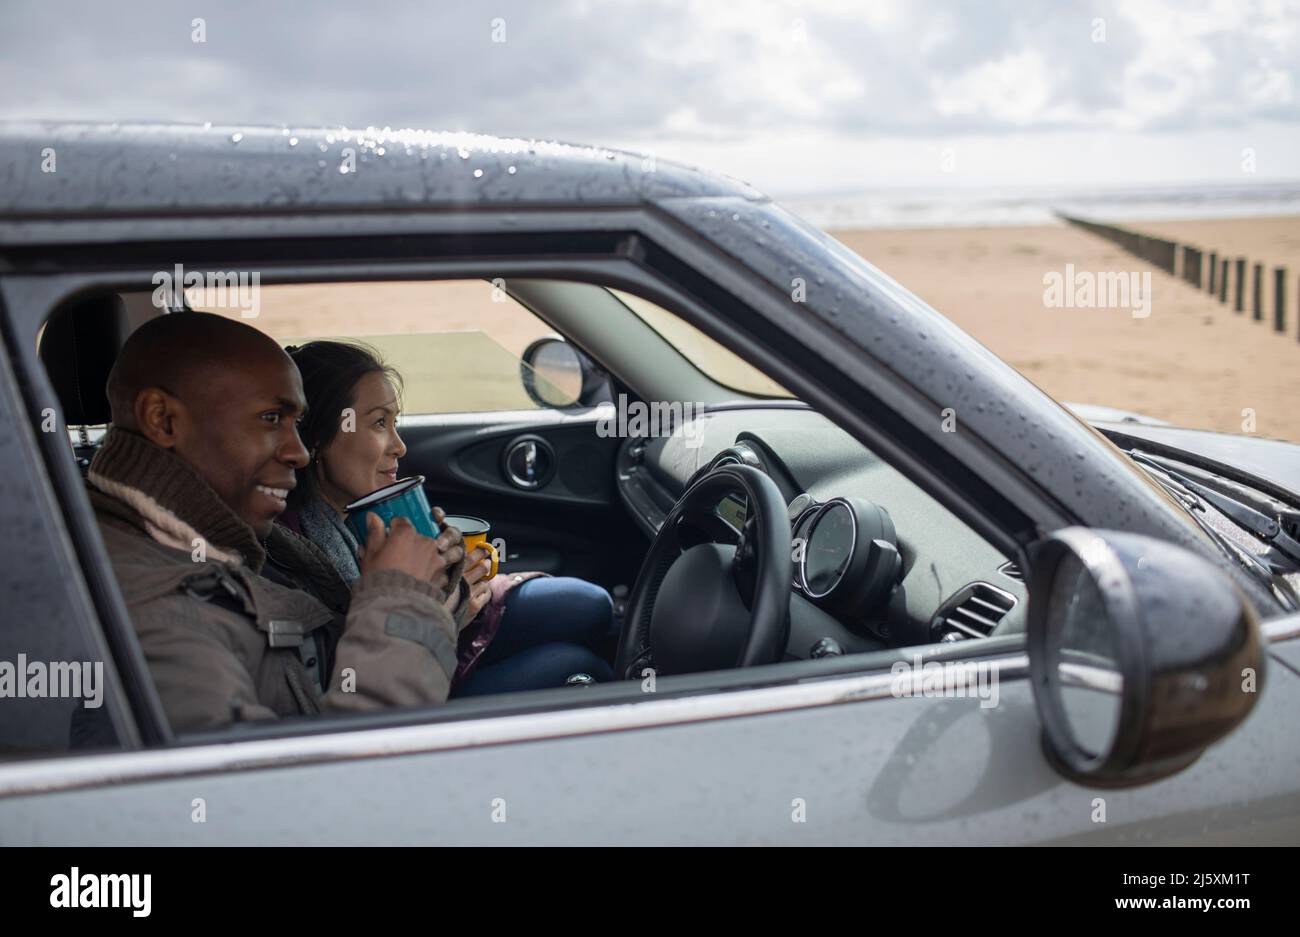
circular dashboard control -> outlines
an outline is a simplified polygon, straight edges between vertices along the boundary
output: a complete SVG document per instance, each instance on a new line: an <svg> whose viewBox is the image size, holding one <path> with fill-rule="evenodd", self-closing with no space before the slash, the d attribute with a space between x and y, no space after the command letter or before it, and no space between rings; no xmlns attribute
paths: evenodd
<svg viewBox="0 0 1300 937"><path fill-rule="evenodd" d="M809 493L801 493L794 498L789 504L787 508L788 516L792 524L799 520L801 515L811 507L815 506L815 500Z"/></svg>
<svg viewBox="0 0 1300 937"><path fill-rule="evenodd" d="M857 533L853 513L843 501L831 501L826 504L813 520L805 547L802 574L805 592L812 598L822 598L830 594L843 579L856 545Z"/></svg>
<svg viewBox="0 0 1300 937"><path fill-rule="evenodd" d="M836 498L822 504L795 525L796 551L800 535L804 537L802 557L797 564L798 578L804 592L809 598L836 614L852 620L862 620L878 611L888 599L901 576L903 565L892 520L884 508L859 498Z"/></svg>

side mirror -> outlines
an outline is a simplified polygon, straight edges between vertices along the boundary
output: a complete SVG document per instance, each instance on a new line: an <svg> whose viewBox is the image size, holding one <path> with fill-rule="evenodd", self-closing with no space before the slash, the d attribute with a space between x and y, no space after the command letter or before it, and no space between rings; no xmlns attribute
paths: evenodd
<svg viewBox="0 0 1300 937"><path fill-rule="evenodd" d="M549 408L566 408L593 403L605 383L605 377L586 356L565 340L554 336L534 340L525 350L521 359L521 378L525 391L532 400L541 406Z"/></svg>
<svg viewBox="0 0 1300 937"><path fill-rule="evenodd" d="M1062 530L1030 548L1031 571L1027 634L1031 678L1048 757L1063 775L1089 786L1124 787L1153 781L1187 767L1213 742L1234 729L1252 709L1262 685L1264 662L1257 617L1227 577L1205 559L1167 542L1128 533L1074 527Z"/></svg>

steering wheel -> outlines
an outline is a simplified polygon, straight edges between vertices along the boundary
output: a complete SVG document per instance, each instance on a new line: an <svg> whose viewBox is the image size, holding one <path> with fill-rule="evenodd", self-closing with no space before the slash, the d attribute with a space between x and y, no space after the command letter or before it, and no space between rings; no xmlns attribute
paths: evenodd
<svg viewBox="0 0 1300 937"><path fill-rule="evenodd" d="M770 477L754 467L727 463L694 482L673 507L653 541L627 603L614 672L621 679L641 679L645 667L663 675L752 666L781 660L788 640L792 569L790 524L782 494ZM714 542L708 531L721 522L714 513L722 497L739 491L745 494L747 508L739 543L735 546Z"/></svg>

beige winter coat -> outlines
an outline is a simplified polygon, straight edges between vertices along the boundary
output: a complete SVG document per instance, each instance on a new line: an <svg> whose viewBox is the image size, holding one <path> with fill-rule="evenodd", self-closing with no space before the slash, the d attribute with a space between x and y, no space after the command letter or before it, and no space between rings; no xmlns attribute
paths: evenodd
<svg viewBox="0 0 1300 937"><path fill-rule="evenodd" d="M441 589L393 569L366 573L355 584L345 620L307 593L283 586L252 571L246 559L195 561L195 554L158 541L157 530L127 500L141 501L135 496L115 497L92 488L90 493L107 550L147 663L174 732L215 727L238 721L323 712L358 712L444 703L457 662L457 633ZM271 545L277 554L302 548L300 539L276 527ZM452 573L452 589L458 585L462 563Z"/></svg>

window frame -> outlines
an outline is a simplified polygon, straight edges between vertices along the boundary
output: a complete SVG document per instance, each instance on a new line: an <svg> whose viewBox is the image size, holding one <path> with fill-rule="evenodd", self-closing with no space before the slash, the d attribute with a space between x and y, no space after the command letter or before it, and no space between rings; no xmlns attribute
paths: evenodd
<svg viewBox="0 0 1300 937"><path fill-rule="evenodd" d="M661 219L630 211L538 215L529 234L494 231L492 214L422 216L417 227L431 229L424 239L392 232L414 221L379 213L370 220L389 224L339 239L329 214L288 220L282 238L244 237L264 227L265 220L251 229L235 220L125 219L119 222L67 223L68 232L94 230L109 243L87 247L84 242L10 253L10 272L0 278L0 292L12 317L5 322L16 336L14 360L29 398L55 399L36 356L35 332L61 302L94 289L135 290L155 271L182 261L189 269L257 268L266 283L412 279L570 279L634 292L683 318L816 407L897 467L912 474L925 490L997 547L1024 562L1022 547L1034 521L1063 522L1058 507L1004 466L990 476L1017 489L1013 495L994 491L974 467L960 467L984 497L975 497L929 470L905 413L931 409L913 390L871 374L869 382L892 404L866 418L807 364L814 349L798 344L804 362L787 360L790 345L775 341L771 318L781 313L780 300L740 266ZM131 710L141 728L141 746L175 747L158 703L63 434L46 434L39 442L51 487L59 491L65 520L105 634L127 676ZM308 731L296 721L221 734L223 738L332 736L415 723L426 725L614 706L634 700L611 686L556 706L555 690L532 695L537 705L502 699L476 707L380 713L358 719L318 719ZM883 654L781 664L779 676L760 668L660 680L659 698L707 695L879 672L892 657ZM148 234L178 226L190 239L158 240ZM983 641L978 656L1006 657L1010 649ZM981 470L999 455L990 449L972 460ZM352 215L349 228L367 228ZM816 331L816 323L803 321L799 327Z"/></svg>

